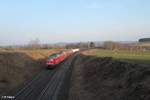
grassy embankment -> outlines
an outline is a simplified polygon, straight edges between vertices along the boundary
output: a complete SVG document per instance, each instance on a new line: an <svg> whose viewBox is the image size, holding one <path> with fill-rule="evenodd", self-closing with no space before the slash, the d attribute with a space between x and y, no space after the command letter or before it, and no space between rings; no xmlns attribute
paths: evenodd
<svg viewBox="0 0 150 100"><path fill-rule="evenodd" d="M16 88L23 83L28 80L32 79L32 77L33 77L42 70L46 69L45 68L45 66L44 62L47 57L53 53L60 51L61 50L52 49L48 49L50 50L0 50L0 95L4 94L11 90Z"/></svg>
<svg viewBox="0 0 150 100"><path fill-rule="evenodd" d="M137 63L150 64L150 52L146 51L148 52L138 51L117 51L105 50L93 49L95 50L90 50L85 52L84 54L88 55L92 55L100 57L113 57L115 59L123 60L132 61L133 63L133 61Z"/></svg>

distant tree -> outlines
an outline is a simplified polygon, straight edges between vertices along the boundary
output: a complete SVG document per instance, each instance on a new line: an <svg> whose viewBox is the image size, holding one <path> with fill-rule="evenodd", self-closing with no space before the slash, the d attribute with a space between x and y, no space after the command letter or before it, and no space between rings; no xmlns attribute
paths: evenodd
<svg viewBox="0 0 150 100"><path fill-rule="evenodd" d="M30 41L29 43L29 47L32 49L39 49L40 47L40 41L37 37L36 39Z"/></svg>
<svg viewBox="0 0 150 100"><path fill-rule="evenodd" d="M106 41L105 43L104 41L104 48L107 49L114 50L118 50L122 48L125 48L125 45L122 44L117 42L110 41Z"/></svg>
<svg viewBox="0 0 150 100"><path fill-rule="evenodd" d="M90 48L94 48L95 47L95 43L94 42L90 42L89 45Z"/></svg>
<svg viewBox="0 0 150 100"><path fill-rule="evenodd" d="M78 42L80 43L75 43L67 44L66 47L67 49L74 48L88 48L88 43Z"/></svg>
<svg viewBox="0 0 150 100"><path fill-rule="evenodd" d="M141 38L143 39L139 39L139 42L150 42L150 38Z"/></svg>
<svg viewBox="0 0 150 100"><path fill-rule="evenodd" d="M65 45L66 49L77 48L78 48L78 45L77 44L69 43L71 44L67 44L66 47Z"/></svg>
<svg viewBox="0 0 150 100"><path fill-rule="evenodd" d="M111 41L107 41L105 42L104 43L104 47L105 49L109 49L112 50L113 48L113 42Z"/></svg>

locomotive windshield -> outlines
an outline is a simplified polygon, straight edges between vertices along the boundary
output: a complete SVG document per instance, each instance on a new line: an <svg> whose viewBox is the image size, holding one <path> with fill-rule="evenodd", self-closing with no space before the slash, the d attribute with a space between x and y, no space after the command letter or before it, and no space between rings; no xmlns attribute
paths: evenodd
<svg viewBox="0 0 150 100"><path fill-rule="evenodd" d="M52 59L55 58L59 56L58 54L52 54L54 55L50 55L48 59Z"/></svg>

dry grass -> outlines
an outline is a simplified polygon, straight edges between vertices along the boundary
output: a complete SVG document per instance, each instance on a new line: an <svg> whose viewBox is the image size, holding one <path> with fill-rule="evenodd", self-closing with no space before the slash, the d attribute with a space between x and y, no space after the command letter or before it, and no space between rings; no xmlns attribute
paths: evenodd
<svg viewBox="0 0 150 100"><path fill-rule="evenodd" d="M42 50L38 49L40 50L0 50L0 53L24 53L28 55L30 57L36 60L39 59L41 59L49 56L50 54L55 53L60 51L62 49L40 49Z"/></svg>

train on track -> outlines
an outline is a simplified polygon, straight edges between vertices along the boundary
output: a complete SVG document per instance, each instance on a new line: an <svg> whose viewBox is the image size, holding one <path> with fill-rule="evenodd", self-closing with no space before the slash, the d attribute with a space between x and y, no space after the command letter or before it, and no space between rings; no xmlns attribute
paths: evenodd
<svg viewBox="0 0 150 100"><path fill-rule="evenodd" d="M62 62L67 58L73 54L79 51L79 49L73 49L71 50L65 51L61 51L57 53L50 55L46 60L46 64L47 68L53 68L57 65Z"/></svg>

